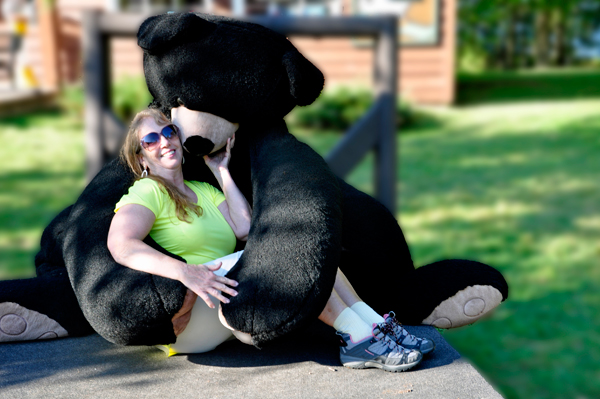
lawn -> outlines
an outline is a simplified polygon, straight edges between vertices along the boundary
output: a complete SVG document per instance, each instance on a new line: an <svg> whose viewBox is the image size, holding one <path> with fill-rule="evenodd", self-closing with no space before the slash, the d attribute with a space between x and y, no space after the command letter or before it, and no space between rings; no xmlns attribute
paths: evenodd
<svg viewBox="0 0 600 399"><path fill-rule="evenodd" d="M39 248L39 242L43 228L50 222L57 213L76 200L85 183L84 170L84 148L82 123L76 119L67 117L55 112L49 112L33 116L0 119L0 137L2 141L0 148L0 279L27 277L35 275L33 259Z"/></svg>
<svg viewBox="0 0 600 399"><path fill-rule="evenodd" d="M486 378L507 398L600 398L600 112L600 100L578 101L468 107L436 112L439 123L405 131L399 139L399 210L397 216L404 231L417 266L444 258L468 258L488 263L501 271L509 283L511 296L492 316L471 326L445 332L444 337L479 369ZM366 191L372 191L370 161L366 160L347 180ZM321 136L307 132L300 137L323 148L331 145L333 132Z"/></svg>
<svg viewBox="0 0 600 399"><path fill-rule="evenodd" d="M527 103L516 105L465 106L455 109L433 111L435 118L402 132L398 140L399 154L398 216L418 266L443 258L470 258L490 264L502 271L510 285L510 297L488 318L468 327L444 332L444 337L478 368L487 379L507 398L600 398L600 232L600 161L600 100L586 99L563 102ZM55 214L74 201L84 184L84 146L81 123L54 113L22 119L0 120L0 135L3 139L0 180L0 279L31 275L41 232ZM321 153L326 153L340 137L336 132L318 132L296 129L299 138L310 143ZM347 179L366 192L371 192L371 157L367 158Z"/></svg>

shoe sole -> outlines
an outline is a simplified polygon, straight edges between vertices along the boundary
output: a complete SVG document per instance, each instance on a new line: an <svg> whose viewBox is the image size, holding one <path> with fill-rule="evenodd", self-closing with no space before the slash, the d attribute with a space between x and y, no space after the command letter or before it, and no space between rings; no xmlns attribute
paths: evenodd
<svg viewBox="0 0 600 399"><path fill-rule="evenodd" d="M390 372L402 372L408 370L412 368L420 363L422 359L420 359L412 363L399 365L388 365L377 362L361 360L350 361L342 362L343 366L349 368L356 369L378 368Z"/></svg>
<svg viewBox="0 0 600 399"><path fill-rule="evenodd" d="M435 348L435 343L430 349L424 350L418 349L414 349L420 352L424 355L429 353L433 351Z"/></svg>
<svg viewBox="0 0 600 399"><path fill-rule="evenodd" d="M439 304L427 318L422 321L422 324L429 325L445 329L460 327L473 323L499 305L502 301L502 295L499 290L491 286L475 285L460 291L451 297Z"/></svg>

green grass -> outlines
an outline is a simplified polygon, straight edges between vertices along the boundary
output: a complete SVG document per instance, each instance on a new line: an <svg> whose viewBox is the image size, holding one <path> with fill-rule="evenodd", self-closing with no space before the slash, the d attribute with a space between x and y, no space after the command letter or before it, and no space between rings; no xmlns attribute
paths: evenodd
<svg viewBox="0 0 600 399"><path fill-rule="evenodd" d="M0 147L0 279L29 277L35 274L33 259L39 248L39 242L43 228L63 209L76 200L84 185L84 145L82 124L75 119L65 118L62 114L49 112L41 115L0 119L0 136L2 143Z"/></svg>
<svg viewBox="0 0 600 399"><path fill-rule="evenodd" d="M399 139L399 210L398 215L417 266L445 258L468 258L488 263L501 271L509 283L511 296L490 317L471 326L445 332L444 337L464 356L469 359L506 398L600 398L600 112L600 99L564 102L470 107L436 112L438 124L404 132ZM355 186L372 191L369 181L373 168L367 159L347 179ZM320 135L314 132L299 135L304 140L324 147L333 142L330 131Z"/></svg>
<svg viewBox="0 0 600 399"><path fill-rule="evenodd" d="M399 201L398 214L417 266L443 258L470 258L490 264L502 271L510 285L510 297L490 317L471 326L445 332L444 337L464 356L469 359L506 398L600 398L600 160L600 100L573 101L468 107L438 111L429 121L399 135ZM33 260L42 230L56 213L74 201L84 185L84 146L82 125L75 120L54 113L40 116L0 121L0 135L3 139L0 162L0 279L34 275ZM293 128L299 138L310 143L321 153L326 153L341 136L333 131L318 132ZM361 190L372 192L372 156L368 156L347 179Z"/></svg>

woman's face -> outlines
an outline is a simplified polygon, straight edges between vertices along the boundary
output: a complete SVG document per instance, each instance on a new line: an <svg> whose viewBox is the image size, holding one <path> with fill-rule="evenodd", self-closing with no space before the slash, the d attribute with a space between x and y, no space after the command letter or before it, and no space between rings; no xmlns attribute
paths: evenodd
<svg viewBox="0 0 600 399"><path fill-rule="evenodd" d="M142 147L140 154L140 158L143 168L149 167L151 174L164 176L164 172L180 169L183 155L180 139L177 134L174 134L168 139L161 133L165 127L170 125L160 125L155 122L153 118L145 118L142 123L138 132L138 139L141 140L145 136L151 133L158 133L159 141L153 144L147 145L147 148Z"/></svg>

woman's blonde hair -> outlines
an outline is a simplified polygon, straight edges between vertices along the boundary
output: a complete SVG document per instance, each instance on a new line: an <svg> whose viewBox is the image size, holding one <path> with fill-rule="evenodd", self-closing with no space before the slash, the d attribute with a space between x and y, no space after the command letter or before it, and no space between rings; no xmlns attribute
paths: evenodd
<svg viewBox="0 0 600 399"><path fill-rule="evenodd" d="M170 124L170 121L163 113L156 109L147 109L136 114L131 123L123 146L121 150L120 156L128 165L135 175L137 180L142 178L143 168L139 160L139 155L142 150L142 148L139 136L139 131L144 120L152 117L157 125L162 126ZM176 215L179 220L190 223L191 219L188 213L188 209L194 212L197 216L201 216L203 212L202 208L195 204L171 182L159 176L153 175L148 171L147 177L157 182L160 188L167 193L174 203Z"/></svg>

